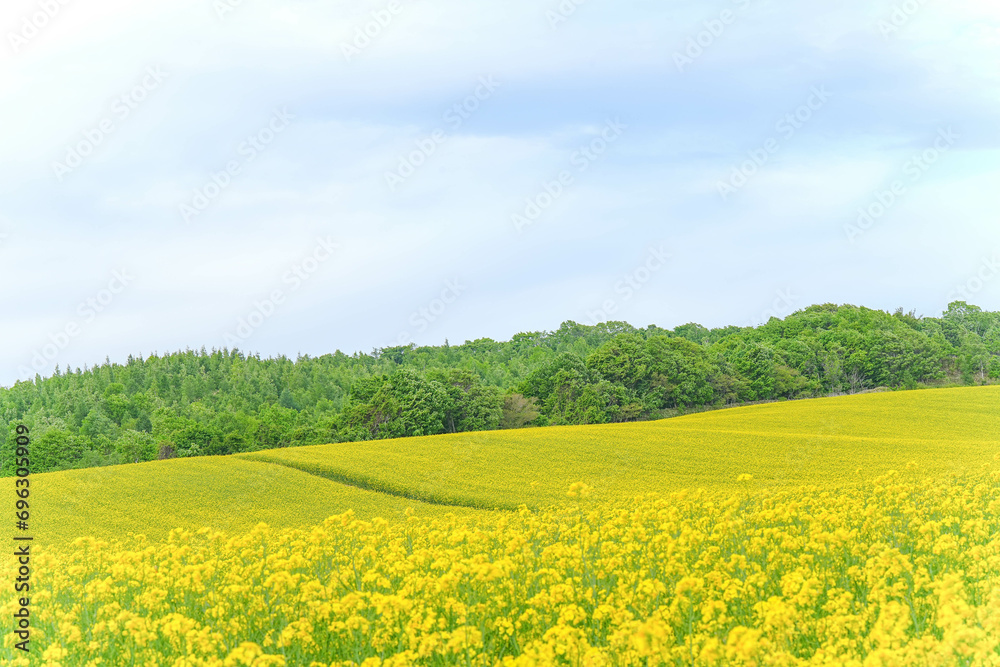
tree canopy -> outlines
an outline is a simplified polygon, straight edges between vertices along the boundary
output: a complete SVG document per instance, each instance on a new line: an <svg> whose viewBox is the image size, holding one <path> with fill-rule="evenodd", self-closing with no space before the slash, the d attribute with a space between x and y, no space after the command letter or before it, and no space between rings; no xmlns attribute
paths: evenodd
<svg viewBox="0 0 1000 667"><path fill-rule="evenodd" d="M658 418L686 411L758 401L792 399L863 391L880 387L903 388L996 382L1000 377L1000 314L956 301L938 318L834 304L816 305L756 327L708 329L692 322L667 331L653 325L641 330L621 321L589 326L567 321L556 331L519 333L506 343L484 338L459 345L394 347L350 355L339 352L316 357L262 359L236 350L186 351L67 371L0 389L0 475L13 474L14 430L19 422L30 426L34 445L32 467L35 472L152 460L158 457L216 455L278 447L554 424L606 423Z"/></svg>

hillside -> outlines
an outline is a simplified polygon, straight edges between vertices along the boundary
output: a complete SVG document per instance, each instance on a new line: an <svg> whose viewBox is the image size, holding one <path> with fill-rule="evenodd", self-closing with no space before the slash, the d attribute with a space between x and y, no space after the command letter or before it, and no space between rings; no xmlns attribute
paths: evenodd
<svg viewBox="0 0 1000 667"><path fill-rule="evenodd" d="M292 446L504 429L528 425L563 425L632 422L751 402L854 393L879 387L908 388L992 383L1000 379L1000 315L957 301L938 319L831 304L814 306L758 327L732 327L710 330L693 323L667 330L651 325L641 330L619 321L590 327L567 321L555 332L522 333L503 343L484 338L461 345L416 348L408 346L347 355L340 352L316 357L261 359L232 349L131 357L126 364L105 363L94 368L63 371L0 391L0 475L12 474L11 429L24 422L34 438L33 468L37 472L184 457L257 451Z"/></svg>
<svg viewBox="0 0 1000 667"><path fill-rule="evenodd" d="M63 545L83 533L111 540L133 532L161 541L172 527L213 529L237 534L262 521L276 528L307 528L351 508L359 518L401 519L409 506L421 517L476 516L482 513L465 507L537 507L570 502L565 490L579 481L593 488L592 502L603 504L647 493L693 489L754 491L807 484L852 486L895 469L905 474L913 461L921 475L942 476L977 469L1000 453L1000 386L869 394L750 406L643 423L554 427L281 449L235 456L190 458L35 475L34 529L41 544ZM13 496L13 479L0 479L0 492ZM751 482L737 481L741 474L754 475Z"/></svg>
<svg viewBox="0 0 1000 667"><path fill-rule="evenodd" d="M685 488L745 488L737 479L742 474L753 475L752 487L858 482L894 469L902 471L913 461L922 473L938 475L970 469L1000 453L1000 386L864 394L742 407L640 423L556 427L311 446L238 455L242 459L283 464L329 478L408 497L473 506L514 508L523 503L536 507L565 501L565 489L574 482L583 482L594 488L594 499L615 500L649 492L665 492Z"/></svg>
<svg viewBox="0 0 1000 667"><path fill-rule="evenodd" d="M233 457L201 457L47 473L32 476L33 493L31 530L38 545L64 547L80 536L91 536L108 541L127 538L129 533L145 535L152 543L163 541L174 527L194 532L202 527L235 535L246 532L262 521L277 529L309 529L331 516L351 509L359 519L383 518L393 520L403 518L406 508L414 508L422 517L470 513L468 509L427 504L343 485L284 466L240 460ZM14 478L0 479L0 490L14 498ZM10 526L4 530L9 539Z"/></svg>

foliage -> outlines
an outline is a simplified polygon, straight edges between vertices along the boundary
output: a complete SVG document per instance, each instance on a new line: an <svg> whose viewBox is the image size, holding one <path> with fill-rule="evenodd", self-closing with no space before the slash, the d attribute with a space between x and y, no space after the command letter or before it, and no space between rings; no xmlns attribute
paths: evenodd
<svg viewBox="0 0 1000 667"><path fill-rule="evenodd" d="M436 347L399 346L351 356L338 352L317 357L262 359L233 350L186 351L67 371L0 389L0 476L13 474L11 425L28 424L41 447L33 465L35 472L150 460L160 457L215 455L303 445L488 430L529 425L599 424L654 419L688 411L753 402L854 393L883 387L908 389L949 384L981 385L1000 381L1000 315L963 302L953 302L940 319L831 304L814 306L755 328L728 327L711 329L688 323L669 331L653 326L641 330L619 321L590 326L567 321L557 331L520 333L505 343L486 339ZM531 406L511 402L513 394L522 396Z"/></svg>
<svg viewBox="0 0 1000 667"><path fill-rule="evenodd" d="M501 429L521 428L538 419L541 414L537 408L537 400L533 398L527 398L520 394L513 393L504 395L504 400L500 425Z"/></svg>

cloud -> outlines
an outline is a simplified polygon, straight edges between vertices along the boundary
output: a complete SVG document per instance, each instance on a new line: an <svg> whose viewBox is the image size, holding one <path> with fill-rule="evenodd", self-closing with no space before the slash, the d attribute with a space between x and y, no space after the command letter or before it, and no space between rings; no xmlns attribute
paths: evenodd
<svg viewBox="0 0 1000 667"><path fill-rule="evenodd" d="M925 3L887 33L880 27L902 3L849 1L834 8L745 0L715 6L583 3L553 22L560 3L402 2L325 2L235 3L221 18L209 0L69 3L15 53L9 41L39 9L33 1L15 0L3 9L5 48L0 50L0 180L3 304L9 317L0 348L0 383L11 383L38 352L125 266L137 279L39 369L123 359L131 353L217 346L274 289L291 290L282 276L328 234L342 247L240 346L267 354L369 350L405 335L419 343L497 338L585 319L608 298L619 298L619 319L668 327L695 320L711 326L748 322L770 308L778 291L792 289L800 303L839 301L939 313L953 284L979 266L978 247L998 247L993 190L997 172L1000 10L979 2ZM870 231L851 245L843 229L944 126L962 138ZM673 261L626 300L614 288L656 243L676 249ZM781 147L725 202L717 185L776 135ZM565 170L572 181L520 235L510 220ZM241 168L198 215L185 224L178 208L211 185L234 159ZM805 103L816 85L833 94L792 136L781 137L778 123ZM421 328L412 319L454 278L469 286L457 301ZM275 111L284 107L296 118L250 161L240 145L264 131ZM53 170L107 119L114 127L62 181ZM169 74L122 118L114 105L141 85L150 67ZM615 117L629 127L594 160L577 159ZM454 125L446 114L474 94L484 76L501 84ZM680 72L673 56L701 39L701 53ZM386 181L403 160L416 168L394 189ZM980 306L998 308L996 293L983 289ZM734 14L721 33L716 22L725 8Z"/></svg>

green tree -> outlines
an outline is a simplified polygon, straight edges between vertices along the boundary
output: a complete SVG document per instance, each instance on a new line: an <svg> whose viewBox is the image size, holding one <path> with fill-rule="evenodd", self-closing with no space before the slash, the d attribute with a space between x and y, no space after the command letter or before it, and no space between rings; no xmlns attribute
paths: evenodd
<svg viewBox="0 0 1000 667"><path fill-rule="evenodd" d="M435 434L445 432L444 421L448 408L447 392L440 383L424 379L415 372L405 369L400 369L385 377L365 403L355 400L346 413L348 430L364 435L368 439L394 438ZM373 386L369 382L358 396L368 396Z"/></svg>
<svg viewBox="0 0 1000 667"><path fill-rule="evenodd" d="M645 341L640 334L621 334L605 343L588 357L586 361L587 368L597 373L603 378L633 391L644 391L648 385L651 371L651 362Z"/></svg>
<svg viewBox="0 0 1000 667"><path fill-rule="evenodd" d="M502 414L499 428L504 429L521 428L535 421L541 414L538 409L537 400L533 397L526 397L517 393L510 393L503 396L503 403Z"/></svg>
<svg viewBox="0 0 1000 667"><path fill-rule="evenodd" d="M710 404L715 398L715 391L710 381L713 370L709 361L706 348L685 338L658 335L646 340L647 355L651 375L649 397L647 404L655 408L674 408Z"/></svg>

